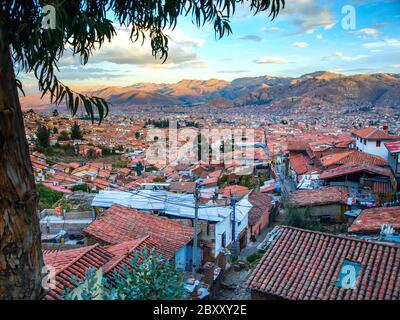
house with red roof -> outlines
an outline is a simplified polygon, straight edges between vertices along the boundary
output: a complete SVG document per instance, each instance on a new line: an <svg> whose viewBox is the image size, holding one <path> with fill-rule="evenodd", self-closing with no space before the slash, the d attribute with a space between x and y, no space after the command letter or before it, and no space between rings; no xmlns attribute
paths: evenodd
<svg viewBox="0 0 400 320"><path fill-rule="evenodd" d="M400 254L400 246L362 240L355 238L283 226L278 226L271 231L262 245L265 251L264 255L247 280L247 284L251 291L251 297L255 300L396 300L400 300L400 270L399 266Z"/></svg>
<svg viewBox="0 0 400 320"><path fill-rule="evenodd" d="M396 189L396 186L393 175L390 169L381 167L362 164L351 164L349 165L344 165L333 169L327 170L321 173L320 178L327 185L343 185L361 188L370 188L374 194L388 194L392 192Z"/></svg>
<svg viewBox="0 0 400 320"><path fill-rule="evenodd" d="M380 234L383 225L391 225L394 232L400 233L400 209L399 205L394 207L384 207L374 208L363 210L353 222L348 229L348 233L365 234L373 234L377 235Z"/></svg>
<svg viewBox="0 0 400 320"><path fill-rule="evenodd" d="M190 270L191 266L192 253L192 242L194 235L194 229L175 220L140 212L138 210L114 204L108 209L103 212L99 218L94 221L82 231L89 245L97 243L104 245L118 244L127 241L135 240L149 236L160 244L160 252L165 259L173 260L178 268Z"/></svg>
<svg viewBox="0 0 400 320"><path fill-rule="evenodd" d="M272 213L274 209L276 210L275 204L273 202L273 197L269 194L253 191L248 196L249 201L253 206L249 212L248 217L248 238L252 241L256 241L258 237L262 232L270 223L272 219Z"/></svg>
<svg viewBox="0 0 400 320"><path fill-rule="evenodd" d="M387 130L371 127L367 127L362 129L353 131L352 135L356 138L355 147L359 151L379 156L387 160L388 158L388 152L383 143L388 142L395 140L399 140L400 138L399 136L388 135Z"/></svg>
<svg viewBox="0 0 400 320"><path fill-rule="evenodd" d="M338 187L330 187L317 189L301 190L296 190L289 195L288 205L304 213L308 210L311 216L316 217L333 219L339 221L346 219L343 214L347 209L349 194L348 188L336 186Z"/></svg>
<svg viewBox="0 0 400 320"><path fill-rule="evenodd" d="M141 254L144 248L148 250L154 249L157 253L159 249L159 244L153 239L149 237L145 237L134 240L131 240L108 246L101 246L98 244L67 250L44 251L44 261L47 268L55 271L55 287L48 290L44 298L46 300L63 300L66 288L73 290L77 288L76 282L85 281L88 269L92 269L99 271L100 276L107 279L108 284L113 285L116 278L124 275L124 268L128 268L133 267L131 263L136 253L141 259Z"/></svg>

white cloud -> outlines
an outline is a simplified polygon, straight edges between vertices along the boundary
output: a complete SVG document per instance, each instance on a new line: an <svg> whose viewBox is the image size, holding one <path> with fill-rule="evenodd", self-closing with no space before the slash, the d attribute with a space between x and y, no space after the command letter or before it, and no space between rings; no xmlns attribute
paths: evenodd
<svg viewBox="0 0 400 320"><path fill-rule="evenodd" d="M287 17L290 22L295 25L297 29L297 33L313 33L317 28L322 27L325 29L331 29L337 22L332 11L324 7L316 0L300 0L296 1L287 1L285 9L282 11L281 16L283 17Z"/></svg>
<svg viewBox="0 0 400 320"><path fill-rule="evenodd" d="M259 64L287 64L288 62L287 60L281 57L261 57L253 61Z"/></svg>
<svg viewBox="0 0 400 320"><path fill-rule="evenodd" d="M354 33L370 35L376 35L380 33L377 29L371 28L364 28L359 30L354 32Z"/></svg>
<svg viewBox="0 0 400 320"><path fill-rule="evenodd" d="M196 49L200 47L204 44L204 40L187 35L184 31L177 29L173 31L167 31L166 34L171 38L168 44L169 48L168 53L168 58L164 64L160 59L153 58L149 37L145 39L142 47L140 38L135 44L129 40L130 32L129 28L120 27L115 29L117 30L117 34L111 42L104 43L101 49L95 52L88 62L95 63L108 62L116 64L122 64L144 66L154 68L176 68L182 66L190 68L206 68L206 63L199 58ZM64 65L73 65L75 60L66 56Z"/></svg>
<svg viewBox="0 0 400 320"><path fill-rule="evenodd" d="M260 30L263 32L282 32L283 30L282 28L276 27L272 27L268 28L264 27Z"/></svg>
<svg viewBox="0 0 400 320"><path fill-rule="evenodd" d="M292 43L292 46L300 48L304 48L308 46L308 43L306 42L296 42Z"/></svg>
<svg viewBox="0 0 400 320"><path fill-rule="evenodd" d="M373 48L392 47L400 47L400 39L394 38L391 38L387 39L379 41L366 43L363 44L363 47L368 48Z"/></svg>
<svg viewBox="0 0 400 320"><path fill-rule="evenodd" d="M320 40L323 38L323 35L321 34L319 34L315 37Z"/></svg>
<svg viewBox="0 0 400 320"><path fill-rule="evenodd" d="M364 55L348 56L344 55L343 53L338 51L331 54L322 58L323 61L328 61L337 58L344 61L356 61L361 60L368 57L368 55Z"/></svg>

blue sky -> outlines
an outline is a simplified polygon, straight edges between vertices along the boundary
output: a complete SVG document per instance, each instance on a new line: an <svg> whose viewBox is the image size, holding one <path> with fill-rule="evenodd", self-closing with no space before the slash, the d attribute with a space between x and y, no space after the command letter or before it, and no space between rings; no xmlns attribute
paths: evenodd
<svg viewBox="0 0 400 320"><path fill-rule="evenodd" d="M400 0L373 1L363 0L329 1L305 0L286 0L286 7L273 22L264 13L254 16L244 7L238 8L235 16L231 19L233 32L229 37L219 40L215 39L212 27L208 26L198 30L189 18L182 18L176 29L170 33L172 40L168 61L163 65L153 59L148 42L142 47L138 44L133 44L127 40L128 30L118 28L118 35L111 45L104 46L101 51L97 52L86 66L80 66L76 59L66 56L63 60L59 78L70 85L118 85L125 86L140 82L177 82L183 79L207 79L214 78L231 80L235 78L266 75L275 76L295 76L320 70L328 70L347 74L387 72L400 73ZM345 30L342 25L342 19L348 17L341 11L346 4L355 8L355 30Z"/></svg>

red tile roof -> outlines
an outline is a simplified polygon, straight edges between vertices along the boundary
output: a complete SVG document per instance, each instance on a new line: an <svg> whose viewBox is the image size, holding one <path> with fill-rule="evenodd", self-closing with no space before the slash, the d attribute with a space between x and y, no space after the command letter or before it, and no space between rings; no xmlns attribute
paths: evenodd
<svg viewBox="0 0 400 320"><path fill-rule="evenodd" d="M101 217L93 222L83 230L83 233L105 243L112 244L117 244L126 241L143 238L149 236L160 244L161 249L164 258L169 259L174 256L177 251L193 239L194 233L194 229L174 220L160 217L147 213L140 212L135 209L113 204L114 205L102 213Z"/></svg>
<svg viewBox="0 0 400 320"><path fill-rule="evenodd" d="M399 141L387 142L386 141L385 145L389 152L393 153L397 153L400 152L400 139Z"/></svg>
<svg viewBox="0 0 400 320"><path fill-rule="evenodd" d="M400 300L400 247L383 244L346 237L288 227L278 227L270 234L275 234L274 238L270 237L270 242L263 257L250 276L247 283L250 289L279 298L294 300L375 300L379 299ZM354 289L344 289L336 285L345 258L360 265L360 271L357 276Z"/></svg>
<svg viewBox="0 0 400 320"><path fill-rule="evenodd" d="M260 192L252 191L250 195L249 196L249 201L253 206L249 212L248 219L249 226L250 225L255 225L261 218L265 214L269 216L271 212L273 206L272 203L272 196L267 194L262 193Z"/></svg>
<svg viewBox="0 0 400 320"><path fill-rule="evenodd" d="M344 165L334 169L324 171L320 176L320 179L328 179L333 178L364 171L373 174L381 175L389 177L393 176L392 175L390 169L373 166L364 165L360 164L361 165Z"/></svg>
<svg viewBox="0 0 400 320"><path fill-rule="evenodd" d="M305 151L307 148L309 142L311 142L311 140L288 140L287 143L287 150L290 151Z"/></svg>
<svg viewBox="0 0 400 320"><path fill-rule="evenodd" d="M311 159L303 154L299 154L294 156L289 157L289 159L291 166L295 172L299 175L303 174L307 172L313 168L310 164Z"/></svg>
<svg viewBox="0 0 400 320"><path fill-rule="evenodd" d="M63 300L63 291L67 288L72 289L76 287L75 281L83 281L86 277L86 271L91 268L97 269L102 268L103 274L112 285L116 275L123 275L123 271L125 267L131 267L131 262L136 252L141 259L142 249L146 247L149 250L155 248L157 252L160 245L148 237L144 238L125 242L115 245L104 247L100 247L98 244L90 246L74 249L61 251L47 250L43 250L45 265L55 267L56 279L56 288L48 291L45 296L45 300Z"/></svg>
<svg viewBox="0 0 400 320"><path fill-rule="evenodd" d="M378 156L373 155L355 150L345 152L341 153L330 154L323 157L320 160L324 167L328 167L332 165L353 165L362 164L374 166L374 165L379 166L385 166L388 164L386 160Z"/></svg>
<svg viewBox="0 0 400 320"><path fill-rule="evenodd" d="M171 182L169 188L170 191L175 192L179 192L194 193L196 188L196 182Z"/></svg>
<svg viewBox="0 0 400 320"><path fill-rule="evenodd" d="M66 287L72 289L76 286L72 282L72 277L74 277L77 282L85 279L87 269L92 268L98 269L113 258L112 254L103 248L96 244L96 245L63 251L46 254L44 256L44 261L47 266L51 266L55 268L56 276L55 280L56 282L56 288L48 291L45 297L46 300L62 300L62 294Z"/></svg>
<svg viewBox="0 0 400 320"><path fill-rule="evenodd" d="M239 185L230 185L218 191L218 194L221 194L227 197L233 196L238 198L242 197L248 193L249 193L250 190L247 187Z"/></svg>
<svg viewBox="0 0 400 320"><path fill-rule="evenodd" d="M295 190L290 196L288 200L289 204L298 207L314 206L332 204L346 204L349 196L348 188L344 187L327 187L327 188L307 190Z"/></svg>
<svg viewBox="0 0 400 320"><path fill-rule="evenodd" d="M103 267L103 273L107 279L109 283L114 284L114 280L116 276L123 275L126 267L132 267L131 263L137 253L138 258L141 259L142 257L142 252L144 248L149 251L153 249L158 253L159 248L160 248L159 244L149 237L147 237L142 239L125 242L111 246L105 248L114 255L113 259L106 263Z"/></svg>
<svg viewBox="0 0 400 320"><path fill-rule="evenodd" d="M379 233L381 229L381 224L391 224L396 231L400 233L400 207L398 206L396 207L387 207L375 208L363 210L357 218L348 229L348 232L357 233Z"/></svg>
<svg viewBox="0 0 400 320"><path fill-rule="evenodd" d="M378 128L369 127L358 130L356 130L352 133L357 136L365 139L376 140L380 139L383 140L396 140L400 138L397 136L390 135L384 131Z"/></svg>

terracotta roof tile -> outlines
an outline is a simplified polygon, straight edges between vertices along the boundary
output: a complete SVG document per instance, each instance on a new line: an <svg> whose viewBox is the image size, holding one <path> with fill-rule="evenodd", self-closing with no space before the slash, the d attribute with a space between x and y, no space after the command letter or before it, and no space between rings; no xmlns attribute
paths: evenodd
<svg viewBox="0 0 400 320"><path fill-rule="evenodd" d="M389 177L393 176L392 175L390 169L378 167L376 166L369 166L367 165L359 164L357 165L344 165L337 168L324 171L320 176L320 179L328 179L333 178L364 171L373 174L381 175Z"/></svg>
<svg viewBox="0 0 400 320"><path fill-rule="evenodd" d="M247 282L250 289L280 298L294 300L375 300L379 299L394 300L400 300L400 247L388 245L346 237L288 227L276 227L273 231L275 236L270 242L263 257L250 276ZM357 264L361 267L356 279L355 288L347 289L337 286L339 274L345 259Z"/></svg>
<svg viewBox="0 0 400 320"><path fill-rule="evenodd" d="M174 256L177 251L193 239L194 229L171 219L163 218L146 213L139 212L135 209L126 207L119 205L114 205L102 213L100 218L94 221L82 231L86 235L91 236L105 243L114 244L137 239L149 236L160 244L161 250L164 257L168 259Z"/></svg>
<svg viewBox="0 0 400 320"><path fill-rule="evenodd" d="M294 156L289 157L289 160L292 167L295 172L299 175L301 175L313 169L313 166L311 165L310 164L311 159L303 154L299 154Z"/></svg>
<svg viewBox="0 0 400 320"><path fill-rule="evenodd" d="M375 140L379 139L386 140L395 140L399 139L399 136L396 136L390 135L384 131L378 128L368 127L358 130L354 130L353 134L359 137L366 139Z"/></svg>
<svg viewBox="0 0 400 320"><path fill-rule="evenodd" d="M400 152L400 139L399 141L387 142L386 141L385 145L389 152L393 153L397 153Z"/></svg>
<svg viewBox="0 0 400 320"><path fill-rule="evenodd" d="M348 188L344 187L327 187L327 188L307 190L295 190L290 196L288 200L289 204L300 207L321 205L341 203L339 204L346 204L349 196Z"/></svg>
<svg viewBox="0 0 400 320"><path fill-rule="evenodd" d="M102 267L103 274L112 285L116 275L123 275L124 267L130 267L133 258L136 252L141 259L142 249L146 247L148 250L155 249L157 252L160 245L149 237L123 242L116 245L101 247L98 244L90 246L61 251L43 251L45 264L55 268L56 276L56 288L48 291L44 299L47 300L63 300L63 291L67 288L73 289L76 285L73 281L81 281L85 279L87 270L91 268L96 270Z"/></svg>
<svg viewBox="0 0 400 320"><path fill-rule="evenodd" d="M357 218L348 229L348 232L357 233L379 233L381 229L381 224L390 224L394 226L395 231L400 232L400 207L399 206L395 207L387 207L375 208L363 210Z"/></svg>
<svg viewBox="0 0 400 320"><path fill-rule="evenodd" d="M250 211L248 217L248 221L249 225L254 225L260 220L263 215L267 214L268 215L268 217L271 212L273 206L272 203L272 197L271 195L265 194L260 192L252 191L250 195L249 196L249 201L253 206Z"/></svg>
<svg viewBox="0 0 400 320"><path fill-rule="evenodd" d="M347 152L331 154L327 155L320 159L323 166L328 167L332 165L352 165L363 164L373 166L385 166L388 164L386 160L378 156L373 155L356 150L347 151Z"/></svg>

